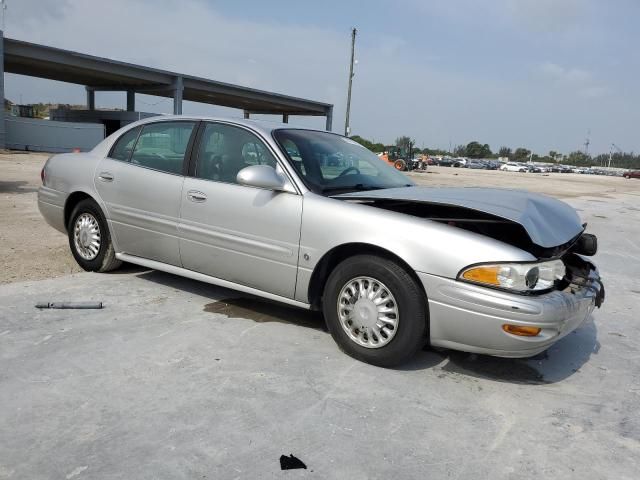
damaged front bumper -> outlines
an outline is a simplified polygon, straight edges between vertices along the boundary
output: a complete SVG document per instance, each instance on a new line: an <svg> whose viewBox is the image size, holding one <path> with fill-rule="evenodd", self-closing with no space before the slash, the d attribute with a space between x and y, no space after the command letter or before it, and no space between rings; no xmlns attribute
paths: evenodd
<svg viewBox="0 0 640 480"><path fill-rule="evenodd" d="M604 300L604 287L596 268L588 262L584 262L583 276L576 275L559 290L539 295L526 296L494 290L424 273L418 273L428 295L431 345L458 350L504 357L526 357L535 355L545 350L551 345L580 326L590 315L596 306L600 306ZM504 324L540 328L540 334L530 337L514 335L503 330Z"/></svg>

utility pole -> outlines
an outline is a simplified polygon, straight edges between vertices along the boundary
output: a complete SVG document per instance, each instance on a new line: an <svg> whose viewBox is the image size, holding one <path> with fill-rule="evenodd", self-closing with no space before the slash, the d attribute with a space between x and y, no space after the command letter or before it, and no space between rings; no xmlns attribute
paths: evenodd
<svg viewBox="0 0 640 480"><path fill-rule="evenodd" d="M349 137L350 129L349 123L350 119L350 109L351 99L352 85L354 62L355 42L357 31L354 26L351 33L352 38L351 41L351 54L349 75L348 88L347 104L346 109L345 126L345 130L344 135Z"/></svg>
<svg viewBox="0 0 640 480"><path fill-rule="evenodd" d="M590 143L590 138L591 132L588 128L587 135L584 145L585 148L584 151L585 156L588 156L588 150Z"/></svg>
<svg viewBox="0 0 640 480"><path fill-rule="evenodd" d="M2 30L4 33L5 27L5 21L7 6L7 0L0 0L0 7L2 11Z"/></svg>
<svg viewBox="0 0 640 480"><path fill-rule="evenodd" d="M610 170L611 166L611 164L613 152L614 147L619 153L623 154L624 153L615 143L611 143L610 153L609 154L608 167Z"/></svg>

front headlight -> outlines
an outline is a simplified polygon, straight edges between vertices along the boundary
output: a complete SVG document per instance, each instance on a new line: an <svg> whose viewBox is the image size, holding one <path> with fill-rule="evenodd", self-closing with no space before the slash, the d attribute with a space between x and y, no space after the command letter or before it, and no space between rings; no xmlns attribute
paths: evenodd
<svg viewBox="0 0 640 480"><path fill-rule="evenodd" d="M458 279L480 285L526 293L547 290L553 288L556 281L562 279L565 275L565 266L561 260L554 260L537 263L502 263L478 265L466 268L459 273Z"/></svg>

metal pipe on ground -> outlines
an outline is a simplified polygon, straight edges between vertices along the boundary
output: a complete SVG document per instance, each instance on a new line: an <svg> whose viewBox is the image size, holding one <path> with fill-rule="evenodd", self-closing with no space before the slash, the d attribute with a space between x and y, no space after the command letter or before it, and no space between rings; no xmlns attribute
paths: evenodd
<svg viewBox="0 0 640 480"><path fill-rule="evenodd" d="M36 308L43 309L103 309L103 302L41 302L36 304Z"/></svg>

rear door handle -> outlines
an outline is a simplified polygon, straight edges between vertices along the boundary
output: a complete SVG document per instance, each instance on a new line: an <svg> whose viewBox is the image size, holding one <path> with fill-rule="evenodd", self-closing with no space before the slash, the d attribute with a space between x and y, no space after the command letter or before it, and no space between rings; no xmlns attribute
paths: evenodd
<svg viewBox="0 0 640 480"><path fill-rule="evenodd" d="M190 201L194 202L199 203L205 202L207 199L207 195L199 191L193 190L191 190L187 192L187 197Z"/></svg>
<svg viewBox="0 0 640 480"><path fill-rule="evenodd" d="M110 182L114 180L114 178L112 174L108 172L100 172L98 176L98 178L102 181L106 182Z"/></svg>

